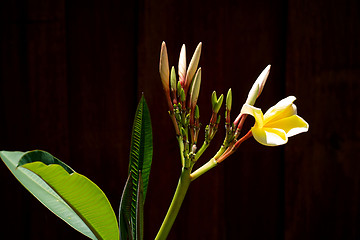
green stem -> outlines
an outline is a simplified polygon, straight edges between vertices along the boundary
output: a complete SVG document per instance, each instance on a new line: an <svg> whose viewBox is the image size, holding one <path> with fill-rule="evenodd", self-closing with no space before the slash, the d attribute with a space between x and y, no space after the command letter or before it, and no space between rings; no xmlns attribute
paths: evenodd
<svg viewBox="0 0 360 240"><path fill-rule="evenodd" d="M194 180L208 171L214 167L217 166L217 159L224 153L228 146L223 144L219 150L215 155L213 158L212 158L206 163L191 174L191 178L192 182Z"/></svg>
<svg viewBox="0 0 360 240"><path fill-rule="evenodd" d="M181 136L180 134L177 138L179 146L181 161L183 168L185 165L184 150L184 144Z"/></svg>
<svg viewBox="0 0 360 240"><path fill-rule="evenodd" d="M195 156L195 161L197 161L207 148L209 146L209 142L208 141L204 141L203 145L201 147L197 152Z"/></svg>
<svg viewBox="0 0 360 240"><path fill-rule="evenodd" d="M209 161L195 171L191 174L191 179L192 181L196 179L200 176L208 171L214 167L217 166L217 162L215 158L211 158Z"/></svg>
<svg viewBox="0 0 360 240"><path fill-rule="evenodd" d="M165 240L167 237L172 227L177 216L188 189L191 182L191 178L190 175L191 169L189 169L183 168L173 199L167 213L158 233L155 239L156 240Z"/></svg>

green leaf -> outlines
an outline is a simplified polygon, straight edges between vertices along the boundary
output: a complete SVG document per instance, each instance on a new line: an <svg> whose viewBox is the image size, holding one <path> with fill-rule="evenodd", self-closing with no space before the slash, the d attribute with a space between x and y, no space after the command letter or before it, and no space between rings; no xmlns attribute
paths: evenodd
<svg viewBox="0 0 360 240"><path fill-rule="evenodd" d="M131 179L131 171L125 186L120 205L120 215L119 220L120 224L120 239L125 240L129 238L130 240L134 239L141 240L143 239L143 222L144 224L143 215L144 211L143 190L143 184L142 175L139 171L139 182L138 187L136 191L137 192L136 211L136 221L137 222L133 223L133 219L131 216L132 191L134 190ZM133 229L134 224L136 227ZM134 234L133 230L136 230Z"/></svg>
<svg viewBox="0 0 360 240"><path fill-rule="evenodd" d="M129 173L132 172L132 176L134 187L136 190L139 181L138 174L140 170L143 177L143 191L144 199L145 201L148 184L152 161L153 150L152 137L152 133L150 113L146 102L144 96L142 96L139 103L137 108L133 125L131 145L130 154Z"/></svg>
<svg viewBox="0 0 360 240"><path fill-rule="evenodd" d="M119 215L119 219L120 239L123 240L129 239L133 239L131 228L132 228L131 221L131 210L132 192L133 188L131 176L131 172L128 177L127 181L125 185L121 199L120 206Z"/></svg>
<svg viewBox="0 0 360 240"><path fill-rule="evenodd" d="M75 229L92 239L100 240L110 239L109 240L119 239L119 232L116 217L107 198L100 188L83 175L77 173L64 163L47 152L37 150L24 153L22 152L13 152L1 151L0 156L9 169L20 182L26 188L42 203L51 211Z"/></svg>
<svg viewBox="0 0 360 240"><path fill-rule="evenodd" d="M144 97L142 96L138 105L135 116L132 132L129 166L129 178L124 189L120 207L120 211L119 215L120 223L121 239L133 238L136 239L142 239L143 231L143 215L143 206L145 201L151 167L153 150L151 122L149 110ZM130 204L130 217L129 214L129 206L126 204ZM130 228L127 224L130 223Z"/></svg>
<svg viewBox="0 0 360 240"><path fill-rule="evenodd" d="M137 191L137 195L136 220L137 220L136 225L136 239L141 240L143 239L143 235L144 213L144 205L143 192L144 194L143 187L143 181L141 171L139 173L139 182Z"/></svg>

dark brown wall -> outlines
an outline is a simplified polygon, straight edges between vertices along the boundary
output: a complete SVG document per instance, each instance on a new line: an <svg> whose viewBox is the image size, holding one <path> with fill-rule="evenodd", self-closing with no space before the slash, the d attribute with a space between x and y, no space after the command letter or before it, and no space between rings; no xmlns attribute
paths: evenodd
<svg viewBox="0 0 360 240"><path fill-rule="evenodd" d="M47 150L99 185L107 195L116 212L126 178L132 120L140 93L144 92L152 115L154 138L154 156L145 213L145 240L154 238L165 214L176 186L180 168L176 139L168 116L158 71L160 45L163 40L167 42L170 64L176 65L182 42L186 44L189 59L199 41L204 43L200 62L203 77L199 101L203 126L210 117L210 95L213 90L223 94L231 87L234 95L233 118L237 115L254 80L267 64L272 64L271 74L264 90L256 105L265 110L287 95L296 95L299 114L311 124L309 132L292 138L285 147L270 148L262 146L252 139L244 143L237 153L193 183L170 235L169 239L323 239L360 239L360 135L358 105L360 66L360 4L355 0L313 1L309 0L271 1L151 1L64 1L19 0L0 2L0 149L25 151L35 149ZM1 215L3 219L1 226L2 236L9 236L13 239L86 239L47 210L22 187L2 163L0 169ZM225 133L221 128L216 140L200 162L204 162L215 153Z"/></svg>

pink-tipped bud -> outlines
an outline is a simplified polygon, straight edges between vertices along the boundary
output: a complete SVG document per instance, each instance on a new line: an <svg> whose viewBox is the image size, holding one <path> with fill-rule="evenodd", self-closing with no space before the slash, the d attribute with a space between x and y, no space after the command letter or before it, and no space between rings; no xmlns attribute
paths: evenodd
<svg viewBox="0 0 360 240"><path fill-rule="evenodd" d="M160 56L159 70L162 82L163 87L166 92L169 92L169 67L167 50L165 42L162 42Z"/></svg>
<svg viewBox="0 0 360 240"><path fill-rule="evenodd" d="M194 84L193 82L192 87L190 93L190 109L194 110L197 103L198 98L200 89L201 81L201 68L199 68L194 78Z"/></svg>
<svg viewBox="0 0 360 240"><path fill-rule="evenodd" d="M263 89L269 74L271 65L268 65L261 73L253 85L250 91L249 92L246 102L246 104L253 106L256 100L259 96L261 93Z"/></svg>
<svg viewBox="0 0 360 240"><path fill-rule="evenodd" d="M180 82L182 86L184 86L186 77L186 51L185 44L183 44L180 53L178 67L179 82Z"/></svg>
<svg viewBox="0 0 360 240"><path fill-rule="evenodd" d="M193 55L188 67L186 75L185 86L185 92L188 89L193 79L197 69L201 53L202 43L200 42L197 47Z"/></svg>

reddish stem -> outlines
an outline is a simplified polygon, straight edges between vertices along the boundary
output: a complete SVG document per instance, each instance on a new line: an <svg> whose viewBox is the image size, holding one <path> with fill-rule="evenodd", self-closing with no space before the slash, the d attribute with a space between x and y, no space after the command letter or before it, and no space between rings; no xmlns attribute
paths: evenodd
<svg viewBox="0 0 360 240"><path fill-rule="evenodd" d="M231 148L229 147L224 153L224 154L219 157L220 158L216 160L218 164L225 160L227 158L234 153L241 144L242 143L246 140L250 138L252 135L252 133L250 129L249 132L236 142Z"/></svg>

